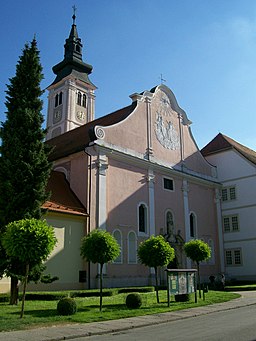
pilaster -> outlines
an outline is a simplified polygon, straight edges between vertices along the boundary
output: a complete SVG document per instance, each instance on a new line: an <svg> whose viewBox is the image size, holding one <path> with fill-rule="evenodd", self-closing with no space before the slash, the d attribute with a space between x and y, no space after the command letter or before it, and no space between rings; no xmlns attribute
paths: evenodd
<svg viewBox="0 0 256 341"><path fill-rule="evenodd" d="M107 156L104 154L99 153L97 163L98 173L97 171L98 185L97 198L98 200L97 205L98 209L97 220L97 228L101 229L106 230L107 212L107 206L106 208L107 199L106 201L107 195L106 185L107 177L107 173L108 163Z"/></svg>
<svg viewBox="0 0 256 341"><path fill-rule="evenodd" d="M147 176L149 195L149 236L154 235L156 234L155 225L155 195L154 186L155 180L154 182L155 177L154 173L152 169L149 169L148 172L148 178Z"/></svg>
<svg viewBox="0 0 256 341"><path fill-rule="evenodd" d="M183 195L184 213L185 232L185 242L188 242L190 239L190 230L189 211L189 199L188 201L189 186L188 181L185 179L183 179L183 183L182 188ZM186 264L189 269L191 266L191 262L187 257Z"/></svg>
<svg viewBox="0 0 256 341"><path fill-rule="evenodd" d="M219 243L219 248L220 266L220 271L224 273L225 269L224 260L224 245L223 236L222 221L221 202L221 194L219 189L217 187L215 190L215 200L217 216L218 233Z"/></svg>

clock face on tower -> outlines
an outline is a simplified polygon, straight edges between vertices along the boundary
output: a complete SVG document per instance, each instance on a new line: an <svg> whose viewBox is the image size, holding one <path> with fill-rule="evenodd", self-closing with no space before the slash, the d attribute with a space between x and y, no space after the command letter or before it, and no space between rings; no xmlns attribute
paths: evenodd
<svg viewBox="0 0 256 341"><path fill-rule="evenodd" d="M53 123L56 123L60 121L62 117L62 113L60 109L58 109L54 111L53 119Z"/></svg>
<svg viewBox="0 0 256 341"><path fill-rule="evenodd" d="M76 116L77 120L81 122L84 122L85 118L85 113L82 111L77 111Z"/></svg>

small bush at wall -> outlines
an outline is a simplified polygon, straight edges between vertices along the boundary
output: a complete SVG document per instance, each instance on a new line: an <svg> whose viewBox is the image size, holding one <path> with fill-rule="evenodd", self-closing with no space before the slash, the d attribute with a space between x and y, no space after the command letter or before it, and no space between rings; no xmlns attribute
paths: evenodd
<svg viewBox="0 0 256 341"><path fill-rule="evenodd" d="M46 301L50 301L59 300L67 296L67 293L63 292L30 292L26 294L26 300L31 300Z"/></svg>
<svg viewBox="0 0 256 341"><path fill-rule="evenodd" d="M186 302L190 301L190 295L188 294L177 294L179 295L175 295L175 301L178 302Z"/></svg>
<svg viewBox="0 0 256 341"><path fill-rule="evenodd" d="M122 288L118 289L118 293L123 293L138 292L145 293L150 292L154 292L154 290L155 290L153 286L149 286L147 287L132 287Z"/></svg>
<svg viewBox="0 0 256 341"><path fill-rule="evenodd" d="M9 295L5 294L0 294L0 302L9 302L10 298Z"/></svg>
<svg viewBox="0 0 256 341"><path fill-rule="evenodd" d="M129 294L126 298L126 306L130 309L136 309L140 308L142 304L142 300L140 295L137 293L133 293Z"/></svg>
<svg viewBox="0 0 256 341"><path fill-rule="evenodd" d="M91 290L74 291L70 291L70 297L96 297L100 296L100 294L99 289L89 289ZM103 289L102 296L108 297L116 295L118 293L117 289Z"/></svg>
<svg viewBox="0 0 256 341"><path fill-rule="evenodd" d="M75 314L77 310L77 306L76 302L73 298L67 297L65 297L60 300L57 305L57 311L59 315L71 315Z"/></svg>

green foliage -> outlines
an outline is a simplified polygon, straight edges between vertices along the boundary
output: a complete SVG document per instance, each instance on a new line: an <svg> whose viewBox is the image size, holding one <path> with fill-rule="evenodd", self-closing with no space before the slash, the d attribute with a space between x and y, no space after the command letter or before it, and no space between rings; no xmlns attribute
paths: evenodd
<svg viewBox="0 0 256 341"><path fill-rule="evenodd" d="M20 263L33 265L40 264L41 262L46 260L50 253L53 249L57 241L54 232L53 228L48 225L45 221L34 219L25 219L17 221L7 224L6 231L3 235L2 240L3 247L5 248L6 252L9 257L17 259Z"/></svg>
<svg viewBox="0 0 256 341"><path fill-rule="evenodd" d="M26 287L28 280L30 268L40 265L44 261L45 261L54 247L57 241L55 237L53 228L47 225L46 221L38 220L33 218L31 219L25 219L9 223L6 227L6 230L2 237L2 243L7 255L11 260L15 259L15 264L20 264L20 268L25 265L25 272L23 290L21 314L21 318L23 317L25 300Z"/></svg>
<svg viewBox="0 0 256 341"><path fill-rule="evenodd" d="M169 243L164 240L163 236L153 236L143 242L139 245L138 254L139 259L141 263L147 266L157 268L155 267L162 266L167 266L174 258L174 250L170 245Z"/></svg>
<svg viewBox="0 0 256 341"><path fill-rule="evenodd" d="M59 280L59 277L57 276L51 276L51 274L47 274L45 275L41 275L40 278L40 282L46 284L50 284L54 282L55 281Z"/></svg>
<svg viewBox="0 0 256 341"><path fill-rule="evenodd" d="M157 267L167 266L174 258L175 254L174 249L173 249L168 242L166 242L163 236L151 236L150 238L141 243L140 243L138 251L138 256L141 263L149 267L153 267L155 270L156 294L158 304L159 302L158 286L158 282Z"/></svg>
<svg viewBox="0 0 256 341"><path fill-rule="evenodd" d="M48 162L49 148L44 142L46 130L42 129L43 117L42 112L42 105L40 83L43 77L37 45L35 39L31 43L26 45L16 67L16 75L10 79L10 83L7 87L6 95L7 118L0 128L0 136L2 143L0 150L0 229L10 222L26 218L41 218L41 207L48 196L45 192L46 186L52 165Z"/></svg>
<svg viewBox="0 0 256 341"><path fill-rule="evenodd" d="M186 254L190 259L198 264L198 263L208 259L211 257L211 250L208 244L202 241L203 240L195 239L197 240L192 240L184 244L184 250Z"/></svg>
<svg viewBox="0 0 256 341"><path fill-rule="evenodd" d="M153 286L148 286L150 287L132 287L122 288L118 289L118 293L125 293L136 292L145 293L154 292L155 290Z"/></svg>
<svg viewBox="0 0 256 341"><path fill-rule="evenodd" d="M77 311L77 306L76 302L73 298L67 297L65 297L58 302L57 307L57 311L59 315L72 315L76 313Z"/></svg>
<svg viewBox="0 0 256 341"><path fill-rule="evenodd" d="M140 308L142 304L142 300L140 295L137 293L132 293L128 295L127 294L126 301L126 306L130 309L136 309Z"/></svg>
<svg viewBox="0 0 256 341"><path fill-rule="evenodd" d="M34 38L30 44L26 44L18 61L16 68L16 73L14 77L9 79L9 85L7 85L6 98L6 121L0 125L0 138L1 142L0 151L0 233L3 233L7 224L13 221L17 221L26 218L41 218L42 214L41 207L48 197L48 195L45 190L51 169L51 163L47 160L51 149L44 142L46 134L46 130L42 128L43 119L42 110L42 101L40 98L43 92L40 87L41 80L43 79L42 68L36 41ZM13 275L19 273L19 268L18 263L15 258L10 259L5 252L0 251L0 278L4 273L11 277L11 295L10 304L17 304L18 294L18 277Z"/></svg>
<svg viewBox="0 0 256 341"><path fill-rule="evenodd" d="M191 240L184 245L184 250L187 256L188 257L197 264L197 269L198 273L197 273L199 292L199 296L201 299L201 285L200 274L200 270L199 263L203 261L209 259L211 256L211 249L208 244L201 240L197 239L193 240Z"/></svg>
<svg viewBox="0 0 256 341"><path fill-rule="evenodd" d="M26 301L54 301L59 300L65 297L67 297L67 292L61 292L55 291L57 292L30 292L26 293Z"/></svg>
<svg viewBox="0 0 256 341"><path fill-rule="evenodd" d="M109 233L105 231L96 229L92 232L86 236L82 240L81 253L82 257L93 263L105 264L114 260L118 257L120 252L120 248L115 238Z"/></svg>
<svg viewBox="0 0 256 341"><path fill-rule="evenodd" d="M115 238L109 233L103 230L98 229L93 231L82 239L81 252L81 256L89 262L96 263L100 263L100 312L102 309L102 304L103 272L102 274L103 265L116 259L120 252L120 248Z"/></svg>

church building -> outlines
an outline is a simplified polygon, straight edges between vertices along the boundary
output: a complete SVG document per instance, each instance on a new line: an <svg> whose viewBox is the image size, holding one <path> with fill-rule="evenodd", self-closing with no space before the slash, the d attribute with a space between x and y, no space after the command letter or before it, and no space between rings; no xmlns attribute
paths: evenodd
<svg viewBox="0 0 256 341"><path fill-rule="evenodd" d="M49 158L53 163L53 170L47 187L53 195L43 206L48 209L45 217L50 225L54 227L58 243L46 264L48 272L60 279L49 285L40 284L30 285L30 289L44 290L61 289L85 289L98 287L98 264L89 264L80 257L81 238L95 229L104 229L114 236L120 246L121 254L114 262L104 267L104 287L152 285L153 270L139 263L137 256L137 250L140 243L153 235L162 235L175 250L175 259L171 267L189 268L193 265L185 256L183 248L184 243L192 239L199 238L208 243L212 251L211 258L202 264L201 273L204 281L210 276L224 272L223 239L220 194L222 185L218 182L216 168L205 159L198 148L191 131L191 122L184 111L179 105L172 91L166 86L162 84L145 91L132 94L127 106L105 116L95 119L95 93L96 87L89 78L93 67L83 61L82 44L73 15L73 22L69 36L64 45L64 59L53 67L55 78L49 87L47 125L48 130L46 143L54 148ZM166 277L163 268L161 274L161 284L166 284ZM1 290L7 289L7 282L1 281Z"/></svg>
<svg viewBox="0 0 256 341"><path fill-rule="evenodd" d="M114 263L105 266L105 286L129 286L151 284L152 271L140 264L137 258L138 244L153 235L162 235L174 247L176 256L173 266L181 268L192 266L183 251L183 243L194 238L200 238L209 244L212 250L212 258L202 265L202 274L207 280L210 275L224 271L223 256L222 223L220 201L220 184L217 180L216 168L206 161L197 147L190 128L191 123L184 110L180 108L172 91L166 86L162 84L146 91L130 95L130 104L108 115L95 119L95 93L96 87L89 78L93 67L83 61L81 40L78 34L74 15L72 28L64 46L65 51L63 60L52 68L56 76L49 88L47 126L48 130L47 143L54 148L50 158L54 165L54 179L52 186L58 187L58 181L65 182L76 199L77 207L62 204L63 196L51 203L46 204L49 210L47 216L48 221L58 230L66 226L66 231L62 233L62 255L58 252L49 259L50 270L57 272L59 286L79 288L98 287L98 267L93 264L88 265L80 256L80 237L97 228L105 230L112 234L120 245L121 253ZM61 278L67 270L66 262L71 263L64 256L63 248L71 247L75 272L69 283ZM78 226L67 227L67 221L74 219ZM165 283L165 276L163 271L161 281ZM83 224L78 224L78 217L83 220Z"/></svg>

